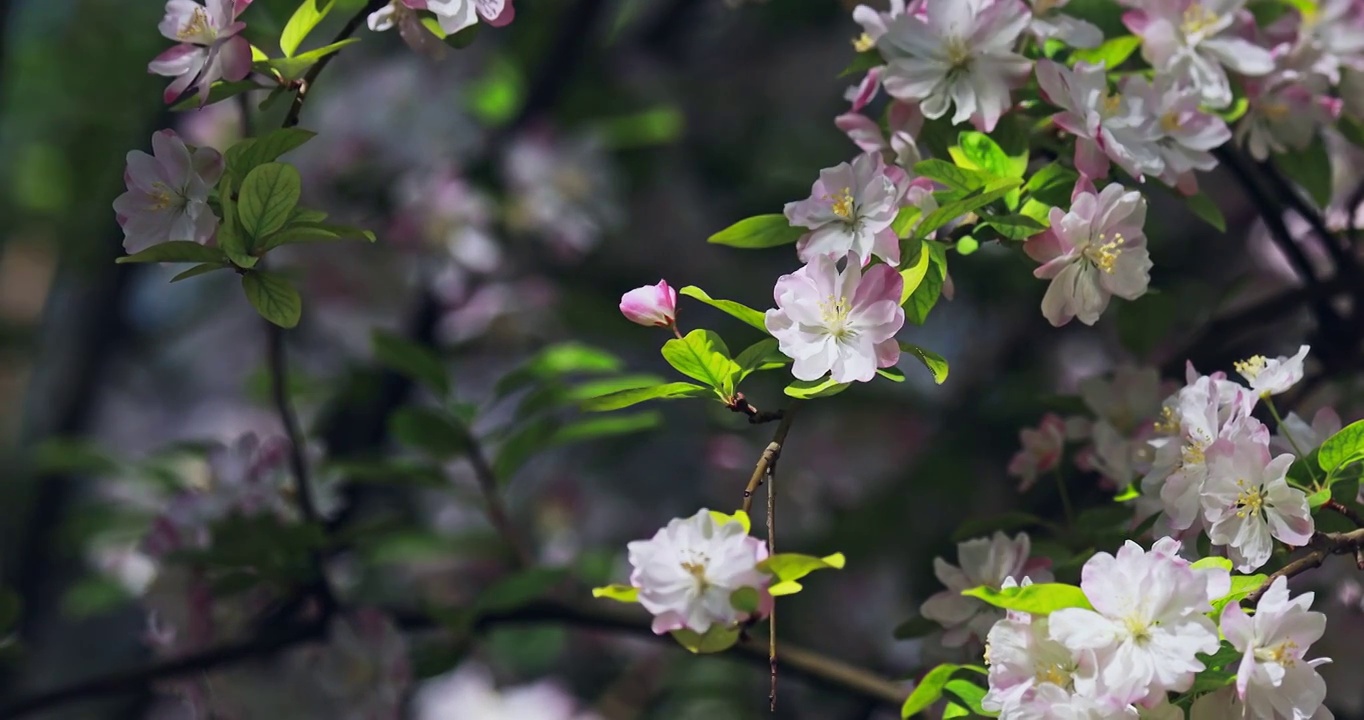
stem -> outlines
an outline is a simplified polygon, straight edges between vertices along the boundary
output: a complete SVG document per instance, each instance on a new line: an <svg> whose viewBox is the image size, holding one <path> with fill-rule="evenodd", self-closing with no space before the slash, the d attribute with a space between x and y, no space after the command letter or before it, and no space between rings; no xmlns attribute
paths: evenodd
<svg viewBox="0 0 1364 720"><path fill-rule="evenodd" d="M289 128L298 125L301 113L309 91L320 74L325 68L339 53L333 53L322 58L310 68L297 85L297 92L282 123L282 128ZM368 15L388 4L388 0L370 0L360 10L349 19L333 40L333 44L346 40L357 31Z"/></svg>
<svg viewBox="0 0 1364 720"><path fill-rule="evenodd" d="M466 435L469 451L469 459L485 502L485 510L492 525L512 549L519 567L528 567L533 565L533 558L526 543L521 538L511 520L498 489L498 483L495 471L489 463L479 441L466 430Z"/></svg>
<svg viewBox="0 0 1364 720"><path fill-rule="evenodd" d="M1364 545L1364 527L1353 531L1342 533L1315 533L1309 543L1312 550L1306 555L1289 563L1268 577L1261 587L1245 599L1252 607L1257 603L1275 580L1281 577L1290 578L1320 566L1329 555L1357 553Z"/></svg>
<svg viewBox="0 0 1364 720"><path fill-rule="evenodd" d="M1324 505L1325 508L1333 511L1347 518L1358 527L1364 527L1364 518L1351 508L1335 500L1328 500Z"/></svg>
<svg viewBox="0 0 1364 720"><path fill-rule="evenodd" d="M771 441L763 451L745 488L743 497L742 508L745 513L751 514L754 493L762 482L768 471L769 466L773 464L780 453L789 431L794 418L797 403L793 401L784 412L782 419L775 432Z"/></svg>
<svg viewBox="0 0 1364 720"><path fill-rule="evenodd" d="M768 497L767 502L767 550L770 557L776 554L775 539L776 487L776 470L779 457L775 454L768 463L767 474ZM768 650L770 681L769 710L775 714L777 698L777 677L778 671L775 597L769 617L769 637Z"/></svg>
<svg viewBox="0 0 1364 720"><path fill-rule="evenodd" d="M1308 455L1303 452L1298 444L1284 424L1283 420L1278 411L1272 399L1269 395L1265 395L1263 399L1267 407L1279 430L1288 441L1294 452L1300 458L1304 458ZM1312 468L1310 462L1304 463L1313 482L1314 489L1318 489L1320 484L1315 472Z"/></svg>

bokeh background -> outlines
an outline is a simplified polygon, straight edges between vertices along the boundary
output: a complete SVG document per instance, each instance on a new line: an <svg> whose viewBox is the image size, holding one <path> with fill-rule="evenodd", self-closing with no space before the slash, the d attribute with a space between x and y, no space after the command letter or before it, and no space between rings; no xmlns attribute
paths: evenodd
<svg viewBox="0 0 1364 720"><path fill-rule="evenodd" d="M807 196L817 172L857 152L831 120L844 110L854 2L783 0L735 5L717 0L517 0L517 21L435 61L415 55L393 34L367 32L325 72L301 118L319 137L287 158L303 171L306 203L379 234L378 244L309 246L279 255L304 296L303 324L289 335L293 391L321 458L358 458L401 449L386 430L389 412L424 396L374 362L370 334L378 328L438 347L451 366L459 402L480 408L478 427L495 447L521 427L521 395L495 396L496 379L560 342L592 347L630 372L670 375L657 350L667 333L628 324L615 309L621 292L662 278L766 309L775 277L798 267L790 248L749 253L705 244L706 237L734 221ZM172 443L280 433L266 393L264 328L227 272L170 285L171 267L114 265L122 239L112 211L128 149L147 149L152 131L173 126L192 143L224 149L243 133L243 103L228 101L200 111L170 112L160 101L163 79L147 75L145 63L162 49L159 0L9 0L0 2L0 556L0 578L23 602L0 672L3 696L145 662L144 613L134 596L149 571L128 558L163 494L146 472L108 466L106 455L133 464ZM1254 353L1288 353L1315 332L1296 280L1239 187L1218 171L1203 184L1229 220L1225 234L1212 229L1155 186L1149 189L1154 293L1114 308L1097 327L1050 328L1037 309L1044 288L1019 250L991 245L949 261L956 295L903 335L948 359L951 378L940 387L910 358L903 385L880 381L805 407L780 462L780 547L794 551L846 553L847 570L811 578L806 591L782 604L780 636L900 679L952 654L929 639L897 640L892 633L936 589L931 558L954 559L958 525L1016 510L1056 515L1059 497L1048 482L1022 495L1004 472L1022 427L1074 407L1077 381L1124 364L1155 365L1177 379L1187 357L1207 372ZM731 510L770 432L712 403L674 402L631 415L627 433L536 453L505 485L509 505L543 563L571 567L585 587L623 578L623 544L701 506ZM470 646L418 656L418 675L440 674L468 655L510 684L551 677L611 718L754 718L767 711L766 668L727 657L701 657L639 638L545 626L492 631ZM467 466L453 462L442 486L338 484L337 511L362 520L380 507L408 524L365 554L338 559L376 601L429 597L458 607L502 572ZM1345 557L1308 579L1334 623L1321 645L1337 717L1364 717L1364 685L1357 680L1364 628ZM837 692L784 679L781 718L892 717ZM110 701L59 709L53 718L176 718L174 706L144 687ZM1359 416L1359 387L1339 363L1294 400L1300 413L1331 402L1348 421ZM751 329L701 304L683 300L683 326L715 328L737 349L759 338ZM1357 154L1333 136L1338 203L1327 218L1341 226L1358 169ZM746 394L763 409L783 404L779 376L751 379ZM1102 503L1106 493L1084 475L1070 478L1081 502ZM324 38L362 3L344 0L318 36ZM287 18L290 0L255 0ZM277 122L277 108L251 113L263 127Z"/></svg>

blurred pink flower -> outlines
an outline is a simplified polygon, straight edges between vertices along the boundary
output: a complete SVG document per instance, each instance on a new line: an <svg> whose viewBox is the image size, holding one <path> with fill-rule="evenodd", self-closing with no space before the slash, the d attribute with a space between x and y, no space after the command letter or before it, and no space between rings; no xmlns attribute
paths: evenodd
<svg viewBox="0 0 1364 720"><path fill-rule="evenodd" d="M1053 413L1047 413L1036 429L1026 428L1019 432L1022 449L1015 454L1008 465L1008 475L1020 478L1019 491L1026 491L1034 485L1039 474L1048 472L1058 467L1066 438L1066 425L1064 419Z"/></svg>

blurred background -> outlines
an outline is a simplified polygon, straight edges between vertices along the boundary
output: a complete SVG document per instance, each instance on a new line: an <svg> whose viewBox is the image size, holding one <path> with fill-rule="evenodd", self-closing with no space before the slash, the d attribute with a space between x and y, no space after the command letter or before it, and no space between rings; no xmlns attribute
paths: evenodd
<svg viewBox="0 0 1364 720"><path fill-rule="evenodd" d="M435 347L450 364L456 405L478 412L474 427L492 446L535 445L502 479L511 513L541 563L569 568L584 587L625 578L624 544L700 507L732 510L771 431L709 402L649 405L573 446L543 448L544 428L578 421L569 409L535 414L526 389L498 392L497 380L550 351L589 368L672 377L657 351L667 332L630 325L616 310L622 292L663 278L765 310L775 278L799 266L790 248L753 252L706 245L706 237L733 222L805 197L819 170L851 158L857 150L831 121L845 110L855 2L828 0L518 0L516 20L435 61L415 54L393 33L362 32L315 86L300 123L319 137L285 158L303 171L305 204L377 233L378 243L303 246L278 256L305 298L302 324L289 335L290 389L310 432L333 524L343 533L376 518L403 521L330 569L369 603L466 604L505 569L466 462L444 463L439 483L359 473L359 460L406 451L387 429L395 408L432 399L376 362L370 343L375 328ZM264 327L227 272L168 285L177 268L116 265L122 237L112 212L128 150L149 150L151 132L173 126L192 144L226 149L249 122L276 125L282 108L255 109L264 96L171 113L145 64L167 44L155 31L164 3L103 0L0 1L0 571L12 633L0 667L0 698L148 661L145 593L157 570L136 550L169 491L192 470L165 448L281 433L268 399ZM988 245L949 262L956 295L901 337L944 355L952 374L940 387L910 358L904 384L877 382L811 405L795 425L780 464L780 547L790 551L846 553L847 570L814 578L781 608L780 637L900 679L955 654L927 638L897 640L893 633L938 586L931 559L955 560L958 525L1015 511L1056 515L1059 499L1050 482L1022 494L1004 472L1023 426L1077 408L1076 383L1122 365L1153 365L1179 380L1187 357L1206 373L1253 354L1288 354L1315 333L1302 290L1242 191L1219 172L1203 182L1227 218L1227 233L1217 233L1157 187L1149 188L1153 294L1113 308L1097 327L1050 328L1037 309L1045 287L1018 249ZM583 705L611 718L758 718L767 712L767 667L729 656L701 657L639 637L547 625L493 630L455 648L414 643L412 672L421 680L474 661L507 686L551 679ZM1357 681L1364 624L1348 558L1336 558L1308 581L1333 623L1320 648L1337 717L1364 717L1364 686ZM896 717L837 690L784 678L780 718ZM180 718L179 702L135 686L112 699L54 709L51 718ZM1330 402L1347 421L1360 416L1358 385L1338 363L1293 400L1300 414ZM718 330L736 351L759 338L750 327L684 298L681 323ZM1344 224L1359 154L1331 137L1339 199L1327 219ZM749 380L746 395L764 410L783 405L781 372ZM298 3L257 0L247 19L263 34ZM1072 492L1086 505L1107 497L1092 477L1072 476ZM342 0L317 37L327 37L363 3Z"/></svg>

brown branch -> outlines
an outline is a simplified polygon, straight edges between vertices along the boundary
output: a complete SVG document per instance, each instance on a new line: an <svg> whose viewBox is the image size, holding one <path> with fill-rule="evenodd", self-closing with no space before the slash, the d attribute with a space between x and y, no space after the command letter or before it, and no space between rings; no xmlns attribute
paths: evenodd
<svg viewBox="0 0 1364 720"><path fill-rule="evenodd" d="M160 681L205 672L258 658L325 637L325 624L309 623L270 637L224 646L193 655L153 663L143 667L99 676L17 700L0 709L0 716L8 720L79 701L115 696L143 690ZM539 601L518 607L486 613L473 622L470 632L475 633L506 625L555 624L633 634L676 645L670 636L653 634L648 616L624 606L550 601ZM908 695L904 688L873 673L812 650L784 645L781 666L786 672L824 688L898 709ZM732 649L738 656L756 664L768 665L768 645L760 639L744 638ZM428 616L399 615L399 626L408 631L433 629L438 627Z"/></svg>
<svg viewBox="0 0 1364 720"><path fill-rule="evenodd" d="M749 424L761 424L781 420L785 414L783 410L771 411L761 411L755 406L751 404L741 392L736 392L733 401L726 406L733 412L746 414Z"/></svg>
<svg viewBox="0 0 1364 720"><path fill-rule="evenodd" d="M283 121L282 127L289 128L298 125L301 113L311 87L325 68L339 53L333 53L322 58L310 68L301 80L296 84L297 92ZM388 4L388 0L370 0L349 19L333 40L332 44L339 43L347 39L357 31L368 15Z"/></svg>
<svg viewBox="0 0 1364 720"><path fill-rule="evenodd" d="M776 471L780 453L772 455L767 468L767 537L766 541L769 557L776 554L775 537L776 513ZM774 599L769 618L769 636L768 651L770 684L769 711L775 715L777 698L777 681L778 669L776 616Z"/></svg>
<svg viewBox="0 0 1364 720"><path fill-rule="evenodd" d="M1311 552L1289 563L1269 576L1261 587L1245 599L1253 607L1277 578L1290 578L1321 566L1327 557L1332 555L1357 553L1364 545L1364 528L1342 533L1315 533L1309 543Z"/></svg>
<svg viewBox="0 0 1364 720"><path fill-rule="evenodd" d="M1324 507L1345 517L1355 524L1358 527L1364 527L1364 518L1351 508L1335 500L1329 500L1325 503Z"/></svg>
<svg viewBox="0 0 1364 720"><path fill-rule="evenodd" d="M479 441L466 428L465 433L468 446L469 459L485 502L485 510L491 523L511 548L520 567L529 567L534 563L528 546L517 531L511 520L498 488L498 481L495 471L489 463Z"/></svg>
<svg viewBox="0 0 1364 720"><path fill-rule="evenodd" d="M742 508L745 513L751 513L753 495L767 474L770 466L776 461L788 434L795 415L796 403L792 402L784 412L783 417L774 434L772 440L763 451L744 491Z"/></svg>

